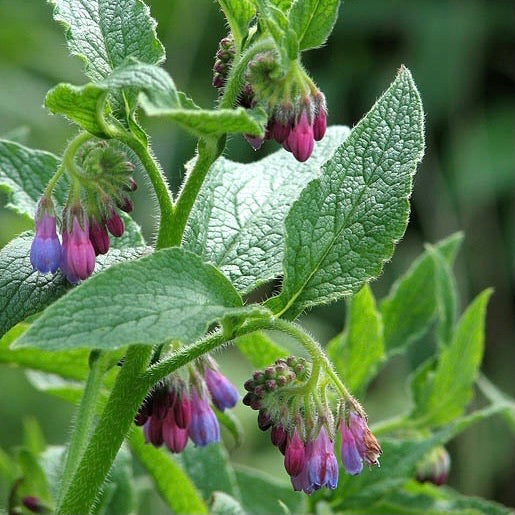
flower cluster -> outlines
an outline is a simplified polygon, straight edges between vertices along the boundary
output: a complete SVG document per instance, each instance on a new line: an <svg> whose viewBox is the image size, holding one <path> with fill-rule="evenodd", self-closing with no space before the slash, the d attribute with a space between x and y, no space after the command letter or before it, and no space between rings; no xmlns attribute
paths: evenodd
<svg viewBox="0 0 515 515"><path fill-rule="evenodd" d="M189 437L196 446L202 447L220 440L220 430L218 421L209 401L221 411L235 406L239 397L237 390L219 370L215 361L209 357L205 357L194 366L190 368L188 385L178 373L170 374L166 379L157 384L144 401L135 418L135 423L143 428L146 442L158 447L164 443L172 453L180 453L185 447Z"/></svg>
<svg viewBox="0 0 515 515"><path fill-rule="evenodd" d="M125 153L104 142L98 141L84 146L73 165L72 184L68 200L63 210L61 231L62 245L57 234L57 221L54 206L49 193L45 193L38 203L35 219L35 236L31 246L30 259L33 269L43 273L55 273L59 267L68 280L74 284L89 277L93 272L96 255L108 253L110 245L109 233L115 237L120 237L124 232L124 224L117 210L129 212L134 208L128 193L136 191L137 185L131 175L135 168L127 159Z"/></svg>
<svg viewBox="0 0 515 515"><path fill-rule="evenodd" d="M268 116L264 138L248 135L244 136L255 151L260 148L265 139L272 139L279 143L299 161L304 162L311 156L315 141L320 141L325 135L327 124L327 109L324 95L316 86L298 61L291 61L288 73L284 74L280 71L275 52L265 52L256 56L249 64L245 76L245 81L239 95L238 105L248 109L258 106L264 109ZM213 85L222 93L234 56L235 50L232 36L230 35L221 40L216 56L214 68Z"/></svg>
<svg viewBox="0 0 515 515"><path fill-rule="evenodd" d="M364 463L368 465L377 465L381 450L378 442L368 427L365 416L357 403L339 399L332 403L328 400L324 386L320 392L317 381L311 382L314 372L308 362L302 358L291 356L286 359L279 359L271 366L255 372L252 378L245 383L246 395L242 402L258 412L258 427L264 431L271 429L271 440L284 456L284 466L290 477L294 489L309 494L323 487L335 490L338 480L338 465L334 450L335 435L338 429L341 434L340 456L346 472L353 475L360 473Z"/></svg>

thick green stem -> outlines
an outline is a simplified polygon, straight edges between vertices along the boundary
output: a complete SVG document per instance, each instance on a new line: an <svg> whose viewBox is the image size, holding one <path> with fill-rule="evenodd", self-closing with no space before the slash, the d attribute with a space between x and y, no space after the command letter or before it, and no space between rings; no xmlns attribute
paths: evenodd
<svg viewBox="0 0 515 515"><path fill-rule="evenodd" d="M57 509L57 513L64 514L89 514L92 507L128 431L135 415L148 390L148 383L143 380L143 375L148 365L152 352L152 347L136 345L129 346L124 363L119 373L112 391L95 430L69 483L68 489L64 493Z"/></svg>
<svg viewBox="0 0 515 515"><path fill-rule="evenodd" d="M105 372L106 356L96 349L90 352L90 368L83 393L82 398L75 416L74 425L74 429L70 443L67 450L65 464L63 470L58 499L62 500L63 495L69 485L69 481L77 468L80 459L85 449L94 422L99 391L102 385L103 376Z"/></svg>
<svg viewBox="0 0 515 515"><path fill-rule="evenodd" d="M211 166L221 153L225 145L225 137L218 139L200 139L198 145L198 154L191 169L188 171L174 208L173 223L171 224L169 237L170 245L177 246L181 245L182 238L191 210L206 176Z"/></svg>

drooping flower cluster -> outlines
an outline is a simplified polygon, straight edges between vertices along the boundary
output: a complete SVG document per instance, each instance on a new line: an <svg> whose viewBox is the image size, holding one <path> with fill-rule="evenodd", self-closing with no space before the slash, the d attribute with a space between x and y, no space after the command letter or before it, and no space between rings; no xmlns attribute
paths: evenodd
<svg viewBox="0 0 515 515"><path fill-rule="evenodd" d="M35 236L31 247L30 258L33 269L43 273L55 273L59 267L68 280L74 284L89 277L92 273L95 265L95 256L108 252L110 245L109 233L116 238L124 234L124 224L117 210L129 212L134 208L128 193L136 191L137 185L131 175L135 167L128 161L125 153L103 141L96 141L82 148L73 165L72 185L68 200L63 210L61 231L62 245L57 234L57 222L54 205L49 193L44 194L37 206L35 221Z"/></svg>
<svg viewBox="0 0 515 515"><path fill-rule="evenodd" d="M258 412L258 427L264 431L271 429L271 440L284 456L284 466L290 477L294 489L309 494L323 487L335 490L338 480L338 465L334 450L335 435L338 428L341 433L341 459L346 472L353 475L361 472L364 463L370 465L377 465L381 449L376 439L369 429L365 417L357 403L336 399L336 403L328 400L326 386L320 388L316 377L310 377L315 373L305 359L291 356L286 359L279 359L271 366L255 372L252 378L245 383L246 394L242 402Z"/></svg>
<svg viewBox="0 0 515 515"><path fill-rule="evenodd" d="M209 357L205 357L190 368L188 385L178 373L171 374L163 381L157 384L144 401L135 418L135 423L143 428L146 442L158 447L164 443L172 453L180 453L185 447L189 437L196 446L202 447L220 440L220 430L218 420L210 404L210 400L217 409L221 411L235 406L239 397L237 390L219 370L215 361Z"/></svg>
<svg viewBox="0 0 515 515"><path fill-rule="evenodd" d="M280 144L300 162L304 162L311 156L315 141L320 141L325 135L327 124L327 109L325 97L309 77L299 61L291 61L288 73L284 74L280 71L275 53L269 51L258 55L249 63L245 77L245 81L239 96L238 105L248 109L258 106L264 109L268 116L264 138L248 135L244 136L255 151L260 148L265 139L273 139ZM221 40L216 56L214 68L213 84L222 95L235 52L232 36L230 35Z"/></svg>

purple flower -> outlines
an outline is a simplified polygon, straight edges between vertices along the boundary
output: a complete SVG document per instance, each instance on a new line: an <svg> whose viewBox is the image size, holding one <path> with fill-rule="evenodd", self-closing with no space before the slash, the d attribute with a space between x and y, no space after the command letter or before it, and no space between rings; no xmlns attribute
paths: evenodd
<svg viewBox="0 0 515 515"><path fill-rule="evenodd" d="M289 437L285 452L284 463L285 468L289 475L293 477L298 476L303 470L305 462L305 446L298 434L297 429L294 429L293 435Z"/></svg>
<svg viewBox="0 0 515 515"><path fill-rule="evenodd" d="M313 133L315 141L319 141L322 140L326 132L327 126L327 114L324 108L316 115L313 126Z"/></svg>
<svg viewBox="0 0 515 515"><path fill-rule="evenodd" d="M163 440L163 432L162 434L163 421L155 416L150 416L144 425L143 428L145 440L146 443L152 443L153 446L158 447L162 446Z"/></svg>
<svg viewBox="0 0 515 515"><path fill-rule="evenodd" d="M196 446L202 447L214 442L220 441L220 431L218 421L213 411L209 405L204 386L192 387L191 402L191 422L188 428L188 434ZM197 392L197 388L201 388L200 394Z"/></svg>
<svg viewBox="0 0 515 515"><path fill-rule="evenodd" d="M343 418L340 422L340 431L342 436L341 451L342 461L346 470L350 474L355 475L360 473L363 467L363 462L369 465L378 465L378 459L381 453L381 448L375 437L369 429L365 419L361 416L354 412L350 412L347 426L347 424Z"/></svg>
<svg viewBox="0 0 515 515"><path fill-rule="evenodd" d="M313 125L309 120L305 108L302 112L297 124L294 125L286 141L287 145L282 144L287 150L290 149L296 159L301 162L305 161L310 157L314 147Z"/></svg>
<svg viewBox="0 0 515 515"><path fill-rule="evenodd" d="M256 151L260 149L264 142L264 138L259 137L247 134L243 136L255 152Z"/></svg>
<svg viewBox="0 0 515 515"><path fill-rule="evenodd" d="M207 365L204 370L204 377L214 405L221 411L223 411L227 408L231 408L235 406L239 398L239 395L237 390L231 382L223 374Z"/></svg>
<svg viewBox="0 0 515 515"><path fill-rule="evenodd" d="M306 464L308 478L314 489L316 490L322 487L326 487L331 489L335 489L338 481L338 466L336 458L334 454L333 443L328 436L323 425L315 441L309 443L311 446L308 458Z"/></svg>
<svg viewBox="0 0 515 515"><path fill-rule="evenodd" d="M191 403L186 391L182 390L183 391L174 391L170 393L171 400L171 404L174 416L175 421L178 427L186 430L191 422Z"/></svg>
<svg viewBox="0 0 515 515"><path fill-rule="evenodd" d="M43 208L41 216L37 216L35 227L36 232L31 246L30 255L30 260L34 270L44 273L55 273L59 266L62 254L62 248L56 230L56 218L46 212Z"/></svg>
<svg viewBox="0 0 515 515"><path fill-rule="evenodd" d="M63 242L62 248L61 269L71 283L75 283L79 281L88 278L93 272L95 264L95 251L89 237L89 226L87 218L83 216L83 226L81 226L78 217L74 215L72 219L72 230L68 233L65 227L62 234Z"/></svg>

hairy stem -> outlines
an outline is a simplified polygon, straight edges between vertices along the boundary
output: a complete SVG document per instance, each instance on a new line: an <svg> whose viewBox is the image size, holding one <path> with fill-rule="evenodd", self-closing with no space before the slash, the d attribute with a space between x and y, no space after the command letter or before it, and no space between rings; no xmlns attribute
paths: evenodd
<svg viewBox="0 0 515 515"><path fill-rule="evenodd" d="M207 174L211 166L222 152L225 146L225 137L218 139L200 139L198 145L198 152L193 166L188 172L176 202L174 209L173 220L170 229L169 241L171 246L179 246L192 208Z"/></svg>
<svg viewBox="0 0 515 515"><path fill-rule="evenodd" d="M102 381L106 368L106 355L97 350L92 350L89 357L90 368L83 393L82 398L75 416L74 429L70 443L67 452L60 487L59 496L60 501L67 488L70 480L78 466L81 457L85 449L94 421L98 396L99 391L102 385Z"/></svg>
<svg viewBox="0 0 515 515"><path fill-rule="evenodd" d="M125 360L96 428L69 482L69 487L62 493L62 499L57 509L58 514L89 514L94 503L96 496L101 489L107 475L129 429L136 413L148 390L148 383L142 377L148 365L152 352L152 347L148 346L134 345L128 348Z"/></svg>
<svg viewBox="0 0 515 515"><path fill-rule="evenodd" d="M174 242L174 207L171 193L164 174L161 169L158 163L146 145L140 142L137 138L124 134L120 134L116 136L131 148L139 158L145 169L154 189L158 203L160 212L160 219L158 233L156 243L156 250L169 247L176 245Z"/></svg>
<svg viewBox="0 0 515 515"><path fill-rule="evenodd" d="M64 151L61 163L54 175L50 179L44 191L44 195L49 196L60 178L71 161L73 164L73 158L79 147L94 136L86 132L81 132L72 139Z"/></svg>

